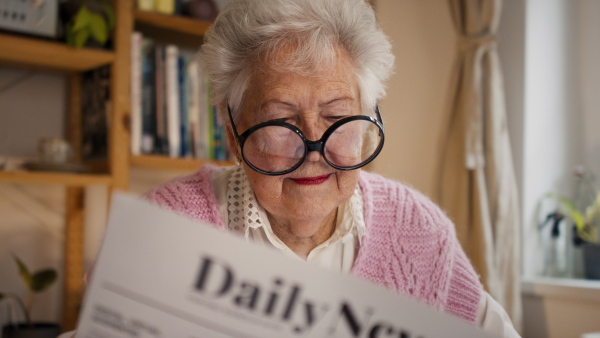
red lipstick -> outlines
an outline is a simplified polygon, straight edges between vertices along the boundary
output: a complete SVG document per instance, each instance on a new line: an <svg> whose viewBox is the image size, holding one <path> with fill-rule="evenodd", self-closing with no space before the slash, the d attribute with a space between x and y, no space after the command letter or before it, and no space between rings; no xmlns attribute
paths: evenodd
<svg viewBox="0 0 600 338"><path fill-rule="evenodd" d="M317 185L323 183L328 179L331 174L328 174L324 175L312 177L291 178L291 180L298 184L303 185Z"/></svg>

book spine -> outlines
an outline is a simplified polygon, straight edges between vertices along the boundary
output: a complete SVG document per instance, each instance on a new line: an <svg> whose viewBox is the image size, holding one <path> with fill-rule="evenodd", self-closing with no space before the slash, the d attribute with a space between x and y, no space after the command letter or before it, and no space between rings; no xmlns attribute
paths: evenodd
<svg viewBox="0 0 600 338"><path fill-rule="evenodd" d="M142 59L141 52L142 34L139 32L133 32L131 38L131 88L130 92L131 96L131 135L130 140L131 144L131 153L134 155L139 155L141 151L142 133L142 84Z"/></svg>
<svg viewBox="0 0 600 338"><path fill-rule="evenodd" d="M179 96L180 126L179 130L181 141L179 157L187 157L189 154L190 144L189 129L188 94L189 80L187 74L187 58L184 53L180 53L177 60L178 62L178 82Z"/></svg>
<svg viewBox="0 0 600 338"><path fill-rule="evenodd" d="M208 80L201 67L198 67L198 74L200 87L200 91L198 95L199 99L199 107L200 105L198 131L199 135L197 144L199 149L198 158L209 159L210 157L210 141L211 129L210 131L211 121L209 111L210 107L209 98Z"/></svg>
<svg viewBox="0 0 600 338"><path fill-rule="evenodd" d="M222 120L217 111L217 107L212 105L212 111L214 122L214 127L213 133L214 141L213 145L214 149L214 160L226 160L227 158L225 135L224 125Z"/></svg>
<svg viewBox="0 0 600 338"><path fill-rule="evenodd" d="M155 95L155 75L155 47L153 41L148 38L143 38L141 45L142 68L141 69L142 82L141 86L141 112L142 136L141 149L142 153L148 154L153 153L156 141L156 117L155 104L156 100Z"/></svg>
<svg viewBox="0 0 600 338"><path fill-rule="evenodd" d="M166 86L165 71L165 49L163 45L155 45L155 65L156 63L155 72L155 102L156 122L155 153L164 155L168 153L168 143L166 125L166 95L165 90Z"/></svg>
<svg viewBox="0 0 600 338"><path fill-rule="evenodd" d="M180 122L180 108L178 72L178 47L174 45L168 45L165 50L166 54L166 63L165 67L166 75L166 90L167 112L167 133L169 150L168 151L169 156L173 157L177 157L180 155L181 145Z"/></svg>
<svg viewBox="0 0 600 338"><path fill-rule="evenodd" d="M201 156L199 154L200 150L199 141L200 133L199 129L200 117L200 102L201 98L199 78L199 65L197 60L193 57L191 57L188 63L187 70L189 87L188 88L188 114L190 141L190 150L191 156L197 158Z"/></svg>
<svg viewBox="0 0 600 338"><path fill-rule="evenodd" d="M138 0L137 3L137 8L141 10L148 11L154 11L155 9L155 1L153 0Z"/></svg>
<svg viewBox="0 0 600 338"><path fill-rule="evenodd" d="M175 2L175 0L155 0L155 10L160 13L170 15L174 14Z"/></svg>

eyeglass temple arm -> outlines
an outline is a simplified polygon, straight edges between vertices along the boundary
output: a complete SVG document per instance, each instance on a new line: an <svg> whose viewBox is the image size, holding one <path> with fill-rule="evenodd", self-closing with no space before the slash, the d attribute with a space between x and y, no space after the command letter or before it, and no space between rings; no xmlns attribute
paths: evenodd
<svg viewBox="0 0 600 338"><path fill-rule="evenodd" d="M236 143L239 149L241 146L239 136L233 118L232 119L231 109L228 103L227 105L228 113L232 130L233 130Z"/></svg>
<svg viewBox="0 0 600 338"><path fill-rule="evenodd" d="M380 111L378 105L379 104L376 104L375 111L378 118L381 123L382 129L384 125L384 122L380 113Z"/></svg>

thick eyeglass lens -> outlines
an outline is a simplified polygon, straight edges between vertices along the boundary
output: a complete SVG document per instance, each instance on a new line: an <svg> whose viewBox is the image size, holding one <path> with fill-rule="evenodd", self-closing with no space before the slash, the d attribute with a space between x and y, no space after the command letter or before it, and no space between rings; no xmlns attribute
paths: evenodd
<svg viewBox="0 0 600 338"><path fill-rule="evenodd" d="M243 154L246 160L258 169L269 172L279 172L287 170L299 163L303 158L305 146L301 137L293 131L287 128L280 126L268 126L258 129L247 137L243 149Z"/></svg>
<svg viewBox="0 0 600 338"><path fill-rule="evenodd" d="M285 171L295 166L302 161L305 150L305 144L301 137L289 128L278 126L267 126L258 129L248 136L244 144L243 153L246 161L262 171L275 173ZM381 140L380 130L375 123L365 120L354 120L341 125L329 136L324 145L324 156L332 164L339 167L346 168L357 166L369 160L377 150Z"/></svg>
<svg viewBox="0 0 600 338"><path fill-rule="evenodd" d="M381 141L381 136L379 128L376 124L366 120L355 120L346 123L338 127L329 137L325 143L324 148L324 153L327 160L334 165L345 168L347 168L359 165L370 159L372 155L376 152Z"/></svg>

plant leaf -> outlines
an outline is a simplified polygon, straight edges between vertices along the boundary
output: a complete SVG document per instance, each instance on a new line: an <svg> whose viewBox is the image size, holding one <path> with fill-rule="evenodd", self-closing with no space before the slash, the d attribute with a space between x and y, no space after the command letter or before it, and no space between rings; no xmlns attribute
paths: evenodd
<svg viewBox="0 0 600 338"><path fill-rule="evenodd" d="M85 27L89 25L90 20L90 16L93 14L86 6L82 6L76 14L74 18L74 23L72 29L74 32L77 31L84 29Z"/></svg>
<svg viewBox="0 0 600 338"><path fill-rule="evenodd" d="M65 31L66 41L69 46L73 46L75 45L73 37L72 24L68 23L65 26Z"/></svg>
<svg viewBox="0 0 600 338"><path fill-rule="evenodd" d="M584 218L582 214L575 206L572 201L567 198L557 195L553 193L548 193L547 196L556 200L560 206L563 210L563 213L573 221L579 231L583 231L585 226Z"/></svg>
<svg viewBox="0 0 600 338"><path fill-rule="evenodd" d="M115 26L115 14L113 8L109 5L104 3L103 8L106 19L108 28L111 29Z"/></svg>
<svg viewBox="0 0 600 338"><path fill-rule="evenodd" d="M90 35L90 33L88 29L83 29L85 30L80 30L74 33L73 36L73 46L77 48L82 48L85 43L88 39Z"/></svg>
<svg viewBox="0 0 600 338"><path fill-rule="evenodd" d="M105 44L108 38L108 31L107 27L106 22L103 17L99 14L91 14L90 19L89 26L92 37L97 41L103 45Z"/></svg>
<svg viewBox="0 0 600 338"><path fill-rule="evenodd" d="M54 283L57 277L56 271L52 269L47 269L38 272L33 275L32 278L31 290L34 292L40 292L44 290Z"/></svg>
<svg viewBox="0 0 600 338"><path fill-rule="evenodd" d="M591 223L600 209L600 192L597 192L596 201L590 206L588 206L584 212L578 210L570 199L551 193L547 193L546 196L554 199L557 201L563 212L574 224L580 238L587 242L594 243L598 242L598 238L597 229Z"/></svg>
<svg viewBox="0 0 600 338"><path fill-rule="evenodd" d="M26 287L30 289L31 287L32 282L32 278L30 273L28 269L22 261L15 255L13 255L13 257L15 261L18 266L19 272L19 274L23 282L26 286Z"/></svg>

